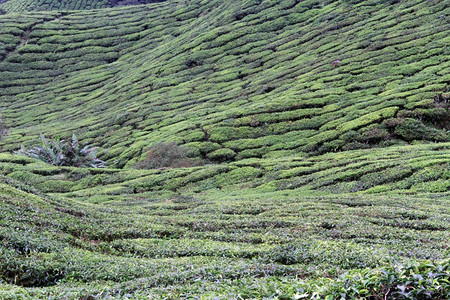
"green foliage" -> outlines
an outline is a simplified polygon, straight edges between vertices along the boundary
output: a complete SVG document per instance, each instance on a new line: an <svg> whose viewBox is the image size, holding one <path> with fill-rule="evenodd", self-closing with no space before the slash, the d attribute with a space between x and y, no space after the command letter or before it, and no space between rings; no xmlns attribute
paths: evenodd
<svg viewBox="0 0 450 300"><path fill-rule="evenodd" d="M403 264L383 268L374 270L367 269L360 271L351 272L342 276L335 282L330 287L326 294L336 297L360 298L383 299L446 299L450 297L450 284L449 280L450 272L450 260L439 262L421 261L403 265Z"/></svg>
<svg viewBox="0 0 450 300"><path fill-rule="evenodd" d="M407 141L420 140L422 139L434 141L446 141L450 138L444 132L436 129L425 126L423 123L415 119L407 118L408 119L401 120L397 126L395 126L394 133L398 135Z"/></svg>
<svg viewBox="0 0 450 300"><path fill-rule="evenodd" d="M398 111L398 107L389 107L391 108L386 108L379 111L367 114L359 118L349 122L344 123L338 126L338 128L341 132L345 132L352 129L359 128L365 125L373 123L375 121L384 120L382 119L393 117L396 113Z"/></svg>
<svg viewBox="0 0 450 300"><path fill-rule="evenodd" d="M223 148L214 151L208 154L207 156L210 160L219 162L228 161L232 159L236 156L236 152L235 152L232 150L227 148Z"/></svg>
<svg viewBox="0 0 450 300"><path fill-rule="evenodd" d="M49 141L42 133L40 136L41 144L33 147L30 149L23 149L17 152L18 154L40 160L48 164L59 166L86 167L99 168L105 167L105 162L97 158L97 147L93 147L89 145L81 146L80 143L75 135L72 136L72 142L67 142L57 137Z"/></svg>
<svg viewBox="0 0 450 300"><path fill-rule="evenodd" d="M379 253L353 245L334 243L306 242L301 244L290 243L287 245L278 247L266 254L265 260L276 262L287 265L298 264L300 263L305 264L325 263L326 264L336 265L344 269L356 269L370 267L375 267L386 262L389 258ZM322 227L331 229L330 224L322 223Z"/></svg>

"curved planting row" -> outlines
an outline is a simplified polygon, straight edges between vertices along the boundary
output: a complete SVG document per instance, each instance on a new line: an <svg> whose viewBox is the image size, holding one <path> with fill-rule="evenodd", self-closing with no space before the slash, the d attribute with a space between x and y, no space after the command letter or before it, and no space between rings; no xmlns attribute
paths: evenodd
<svg viewBox="0 0 450 300"><path fill-rule="evenodd" d="M50 166L36 162L32 159L4 154L0 156L0 172L14 179L27 182L42 191L50 193L56 193L70 197L96 203L121 199L138 199L152 193L192 193L223 190L228 191L247 189L256 193L285 192L289 194L310 193L338 194L342 193L373 194L391 193L406 195L437 193L444 197L450 190L449 144L400 147L384 149L351 151L340 153L327 154L308 158L296 156L267 159L247 159L227 164L209 164L187 168L161 168L152 170L84 169Z"/></svg>

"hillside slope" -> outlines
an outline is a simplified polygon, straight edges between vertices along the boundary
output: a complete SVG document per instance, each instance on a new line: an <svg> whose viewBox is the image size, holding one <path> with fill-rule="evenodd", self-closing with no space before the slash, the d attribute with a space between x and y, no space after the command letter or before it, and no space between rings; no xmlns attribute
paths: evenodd
<svg viewBox="0 0 450 300"><path fill-rule="evenodd" d="M145 6L135 6L94 11L29 13L24 15L5 15L0 17L1 31L0 68L2 76L0 91L4 119L11 133L0 145L5 150L17 149L21 143L31 143L39 134L69 136L75 131L82 140L103 147L102 157L115 167L132 166L142 154L144 148L160 141L174 141L197 150L198 155L215 161L319 153L425 140L443 142L448 140L450 63L449 42L449 5L444 1L410 1L393 4L370 0L354 4L347 1L197 1L167 2Z"/></svg>
<svg viewBox="0 0 450 300"><path fill-rule="evenodd" d="M283 192L305 195L353 193L362 194L382 194L388 192L395 195L418 195L430 193L442 193L444 198L450 191L450 143L442 143L438 145L392 147L387 149L365 150L357 150L305 158L296 156L266 159L248 159L225 164L213 164L189 168L168 168L149 170L121 169L95 169L91 170L63 167L47 166L43 163L36 165L33 160L22 158L8 154L0 154L0 173L12 178L29 184L43 192L58 194L71 198L94 203L101 203L116 200L140 198L153 193L178 193L183 194L213 192L218 190L231 191L243 190L258 193Z"/></svg>

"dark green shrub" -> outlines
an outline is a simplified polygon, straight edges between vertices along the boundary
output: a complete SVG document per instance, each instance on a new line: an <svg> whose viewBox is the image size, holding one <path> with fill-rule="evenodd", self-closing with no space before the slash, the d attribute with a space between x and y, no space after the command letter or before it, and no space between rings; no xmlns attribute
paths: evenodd
<svg viewBox="0 0 450 300"><path fill-rule="evenodd" d="M389 139L390 135L385 126L378 124L373 124L359 130L359 132L362 136L362 141L365 142L372 144Z"/></svg>
<svg viewBox="0 0 450 300"><path fill-rule="evenodd" d="M389 128L392 129L401 124L405 122L405 119L402 117L398 116L397 118L393 118L387 119L383 121L383 125L384 125Z"/></svg>
<svg viewBox="0 0 450 300"><path fill-rule="evenodd" d="M418 119L425 122L432 124L439 128L450 128L450 110L446 107L440 107L441 103L435 103L435 105L428 108L417 108L414 110L403 110L399 112L397 116L401 118L409 118Z"/></svg>
<svg viewBox="0 0 450 300"><path fill-rule="evenodd" d="M410 141L423 139L430 140L442 140L439 136L439 131L434 128L426 127L421 121L413 119L407 118L405 121L395 127L394 133L399 136L405 140L409 142Z"/></svg>
<svg viewBox="0 0 450 300"><path fill-rule="evenodd" d="M171 143L159 143L153 146L146 149L146 158L142 161L137 164L135 168L142 169L174 168L183 167L189 167L198 166L204 163L199 159L192 157L194 152L190 149L185 147L181 147L172 141Z"/></svg>
<svg viewBox="0 0 450 300"><path fill-rule="evenodd" d="M442 142L448 141L449 137L444 130L439 130L432 126L426 125L421 121L416 119L410 118L397 117L397 118L386 119L383 123L390 131L394 135L408 142L415 140L444 141ZM405 116L405 112L402 112L401 116Z"/></svg>
<svg viewBox="0 0 450 300"><path fill-rule="evenodd" d="M343 140L339 139L332 141L323 143L319 148L318 146L317 153L320 154L321 154L329 152L335 152L345 145L345 143Z"/></svg>
<svg viewBox="0 0 450 300"><path fill-rule="evenodd" d="M100 168L105 167L105 162L97 158L97 147L92 147L89 145L82 147L74 134L72 137L72 142L67 142L57 137L52 140L48 140L42 133L40 136L41 144L27 150L23 149L17 152L18 154L38 159L52 165L61 166L84 167Z"/></svg>
<svg viewBox="0 0 450 300"><path fill-rule="evenodd" d="M350 130L342 135L341 138L342 139L347 143L359 142L363 140L363 136L361 135L362 134L353 130Z"/></svg>
<svg viewBox="0 0 450 300"><path fill-rule="evenodd" d="M342 150L346 150L344 151L350 150L363 149L367 149L371 147L369 144L360 142L352 142L345 144L342 148Z"/></svg>

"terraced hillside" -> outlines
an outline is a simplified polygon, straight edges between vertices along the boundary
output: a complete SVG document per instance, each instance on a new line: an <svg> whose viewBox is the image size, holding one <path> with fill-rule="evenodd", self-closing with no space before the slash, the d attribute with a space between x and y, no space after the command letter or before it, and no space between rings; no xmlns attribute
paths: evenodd
<svg viewBox="0 0 450 300"><path fill-rule="evenodd" d="M450 227L450 22L450 5L446 1L318 0L215 0L167 1L145 5L116 7L129 2L85 1L8 0L0 5L7 13L0 16L0 299L342 299L450 299ZM80 168L50 165L12 152L37 143L39 134L67 139L74 133L84 142L99 147L100 158L107 161L107 168ZM180 164L144 169L158 159L153 149L161 148L167 158L188 152L170 142L189 148L193 157L183 157Z"/></svg>
<svg viewBox="0 0 450 300"><path fill-rule="evenodd" d="M450 143L442 143L438 145L392 147L387 149L351 151L305 158L296 156L268 159L248 159L226 164L212 164L190 168L166 168L150 170L95 169L91 170L34 164L32 159L24 158L8 154L0 154L0 171L11 178L27 183L44 192L61 194L68 197L93 203L100 203L128 198L140 197L141 193L198 193L217 190L233 191L238 190L248 190L260 193L283 191L293 191L301 195L353 193L376 194L390 192L407 195L430 193L445 193L450 191Z"/></svg>
<svg viewBox="0 0 450 300"><path fill-rule="evenodd" d="M4 150L16 150L21 142L30 143L38 134L70 136L73 131L84 141L96 144L104 149L103 157L112 165L122 167L134 164L144 148L160 141L173 141L198 150L198 155L217 161L255 157L283 156L304 152L320 153L419 140L447 141L449 124L448 96L450 71L448 4L444 1L410 1L394 4L378 4L374 1L366 1L357 5L341 1L226 1L170 2L157 4L96 11L31 13L24 15L3 15L0 20L2 29L0 39L5 42L0 53L2 78L0 85L4 119L11 132L1 145Z"/></svg>

